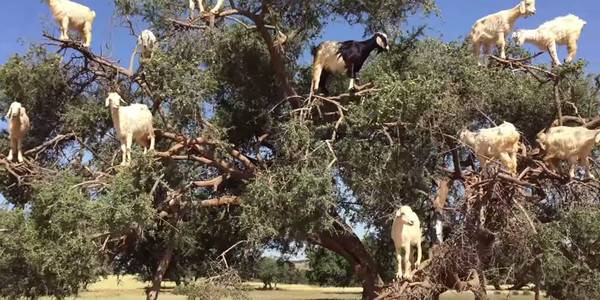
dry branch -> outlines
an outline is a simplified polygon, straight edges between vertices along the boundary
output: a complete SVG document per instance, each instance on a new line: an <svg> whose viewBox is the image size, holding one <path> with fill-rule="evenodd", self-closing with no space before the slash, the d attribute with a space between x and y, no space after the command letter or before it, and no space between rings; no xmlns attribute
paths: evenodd
<svg viewBox="0 0 600 300"><path fill-rule="evenodd" d="M241 200L239 197L235 196L224 196L220 197L206 200L200 201L200 206L203 207L212 207L230 205L239 205L241 204Z"/></svg>
<svg viewBox="0 0 600 300"><path fill-rule="evenodd" d="M58 46L62 49L70 48L79 52L88 60L97 64L103 67L109 68L115 71L128 77L133 78L134 74L128 69L121 66L117 63L109 60L109 59L99 56L90 51L89 48L85 47L80 43L75 41L69 41L71 40L64 41L54 37L48 34L44 33L43 36L48 39L55 42L59 43Z"/></svg>
<svg viewBox="0 0 600 300"><path fill-rule="evenodd" d="M539 53L528 59L505 59L492 55L490 57L499 63L513 70L524 70L531 75L537 80L541 83L553 82L556 81L559 76L551 71L525 63L524 62L528 61L533 58L541 54ZM547 79L542 79L539 74L545 78Z"/></svg>
<svg viewBox="0 0 600 300"><path fill-rule="evenodd" d="M66 134L60 134L50 140L47 141L40 145L28 150L23 154L27 155L31 155L32 154L41 152L45 150L49 147L52 146L56 146L58 143L70 140L75 138L75 133L68 133Z"/></svg>

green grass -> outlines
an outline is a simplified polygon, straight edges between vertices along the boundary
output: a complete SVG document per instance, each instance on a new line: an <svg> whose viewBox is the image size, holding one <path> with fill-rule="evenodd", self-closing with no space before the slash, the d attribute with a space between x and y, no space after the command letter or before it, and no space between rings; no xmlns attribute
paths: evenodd
<svg viewBox="0 0 600 300"><path fill-rule="evenodd" d="M259 283L248 283L250 289L249 296L254 300L349 300L360 299L361 292L361 288L345 288L319 287L307 285L279 285L277 290L268 291L258 290L263 285ZM81 293L77 299L89 300L93 299L104 300L135 300L144 299L144 288L147 284L137 281L133 276L127 276L119 278L113 276L89 286L87 291ZM527 291L513 292L504 291L500 292L494 291L489 291L490 300L533 300L533 293ZM160 300L186 300L184 296L173 295L171 291L175 284L170 282L163 283L164 288L159 296ZM469 293L459 294L449 292L442 296L441 300L470 300L475 298ZM529 294L524 297L524 293Z"/></svg>

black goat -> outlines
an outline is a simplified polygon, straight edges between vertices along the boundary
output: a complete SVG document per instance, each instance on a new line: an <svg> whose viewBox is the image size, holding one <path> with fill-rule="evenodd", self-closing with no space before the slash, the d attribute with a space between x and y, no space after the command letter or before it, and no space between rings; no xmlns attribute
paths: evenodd
<svg viewBox="0 0 600 300"><path fill-rule="evenodd" d="M327 96L328 92L327 87L332 75L345 73L350 79L349 91L355 89L354 83L357 79L357 75L367 58L375 48L380 52L389 50L388 39L386 34L378 32L373 35L370 39L362 41L355 41L353 40L341 42L331 41L326 41L320 44L317 48L313 49L313 53L314 57L311 89L311 93L317 93L320 88Z"/></svg>

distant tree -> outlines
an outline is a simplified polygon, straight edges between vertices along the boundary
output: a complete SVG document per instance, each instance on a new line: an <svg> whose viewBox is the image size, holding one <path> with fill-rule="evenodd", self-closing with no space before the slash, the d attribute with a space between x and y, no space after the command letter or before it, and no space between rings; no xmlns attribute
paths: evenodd
<svg viewBox="0 0 600 300"><path fill-rule="evenodd" d="M341 256L322 247L315 246L308 249L306 253L309 263L309 269L307 272L307 277L310 283L325 286L330 286L347 287L358 283L351 265Z"/></svg>
<svg viewBox="0 0 600 300"><path fill-rule="evenodd" d="M263 289L270 289L277 288L277 283L284 283L293 284L305 282L305 274L299 270L297 270L291 262L271 257L263 257L258 266L258 277L263 283Z"/></svg>

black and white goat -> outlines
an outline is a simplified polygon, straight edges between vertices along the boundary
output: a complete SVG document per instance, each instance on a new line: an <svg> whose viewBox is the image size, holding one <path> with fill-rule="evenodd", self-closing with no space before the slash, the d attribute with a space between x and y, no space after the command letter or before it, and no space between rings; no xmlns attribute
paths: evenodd
<svg viewBox="0 0 600 300"><path fill-rule="evenodd" d="M372 51L376 49L380 52L389 50L388 39L386 34L377 32L370 39L362 41L355 41L353 40L341 42L333 41L325 41L313 50L314 59L311 89L311 93L316 94L320 88L326 94L328 94L327 86L330 80L332 75L341 74L345 73L350 79L349 90L354 90L357 76L365 61Z"/></svg>

